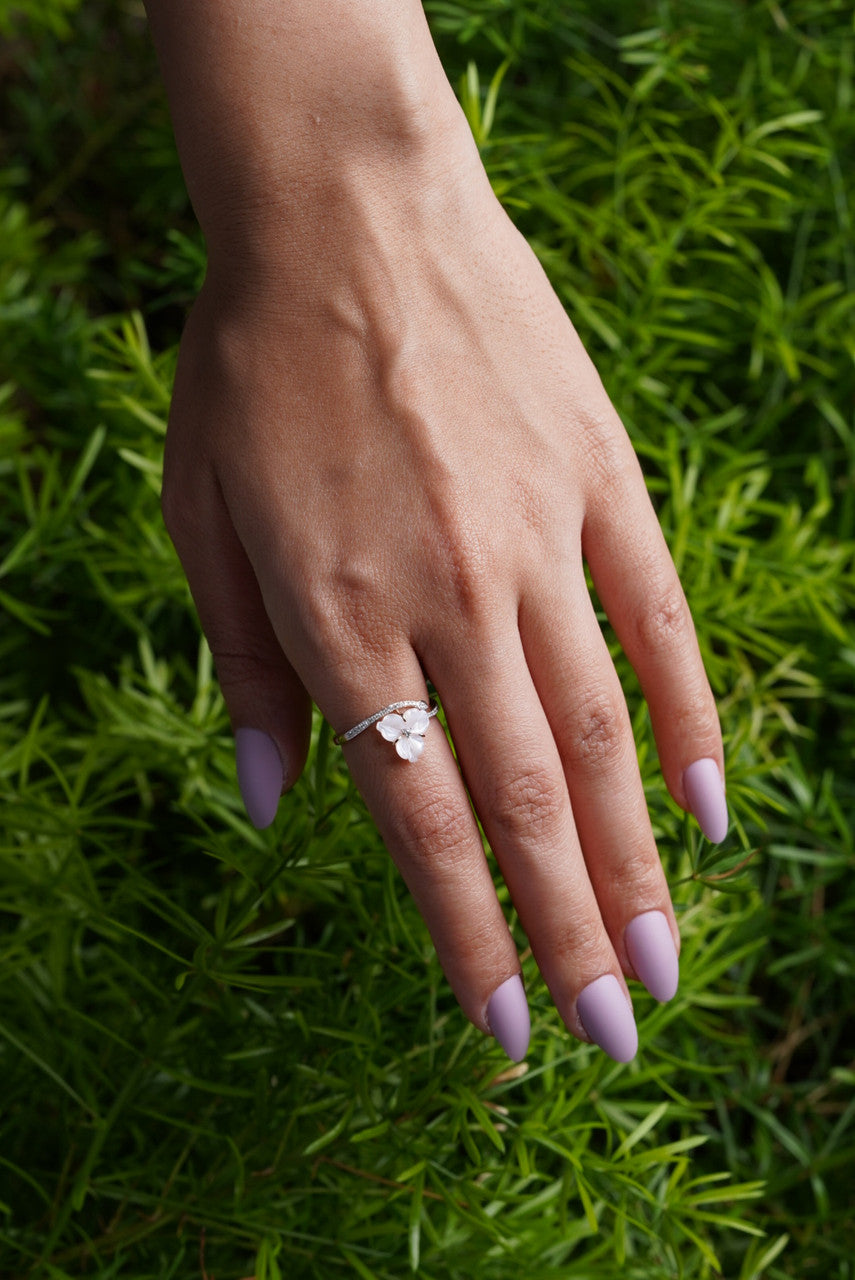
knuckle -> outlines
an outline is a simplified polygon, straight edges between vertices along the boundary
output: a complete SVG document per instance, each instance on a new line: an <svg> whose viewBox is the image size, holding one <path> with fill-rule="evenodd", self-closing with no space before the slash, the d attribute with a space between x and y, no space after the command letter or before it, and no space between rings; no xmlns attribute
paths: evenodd
<svg viewBox="0 0 855 1280"><path fill-rule="evenodd" d="M598 957L607 953L608 941L598 913L584 915L579 914L573 919L567 921L562 929L549 939L549 955L557 970L569 973L576 973L590 966L590 957Z"/></svg>
<svg viewBox="0 0 855 1280"><path fill-rule="evenodd" d="M637 627L640 640L645 649L671 648L684 642L687 636L694 633L687 602L679 582L676 578L654 591L647 606L639 617Z"/></svg>
<svg viewBox="0 0 855 1280"><path fill-rule="evenodd" d="M494 973L501 962L501 935L497 933L491 912L487 910L480 912L476 909L467 913L466 930L458 935L455 940L455 947L459 961L468 974Z"/></svg>
<svg viewBox="0 0 855 1280"><path fill-rule="evenodd" d="M391 646L391 639L399 633L400 610L396 610L394 601L380 589L377 566L364 565L354 556L339 558L338 562L312 575L303 601L304 625L315 649L332 657L337 665L356 670L363 668L367 657L376 663L384 661Z"/></svg>
<svg viewBox="0 0 855 1280"><path fill-rule="evenodd" d="M354 558L337 565L325 592L325 606L328 616L342 636L360 637L363 643L379 629L387 612L383 596L376 583L376 571L359 563Z"/></svg>
<svg viewBox="0 0 855 1280"><path fill-rule="evenodd" d="M269 681L273 667L281 660L281 654L275 654L260 647L248 647L244 644L232 646L226 642L212 644L211 651L219 683L224 690L256 685Z"/></svg>
<svg viewBox="0 0 855 1280"><path fill-rule="evenodd" d="M431 558L434 594L448 603L449 609L462 627L477 633L486 625L491 614L498 576L497 556L489 541L455 514L446 513L436 529Z"/></svg>
<svg viewBox="0 0 855 1280"><path fill-rule="evenodd" d="M599 496L612 493L622 488L630 477L638 471L638 463L628 437L620 424L616 424L612 417L588 415L585 460L588 484L591 490Z"/></svg>
<svg viewBox="0 0 855 1280"><path fill-rule="evenodd" d="M462 809L452 796L440 792L436 795L415 797L400 808L391 836L396 844L411 849L424 861L428 861L439 871L446 863L454 863L473 843L473 825L467 809Z"/></svg>
<svg viewBox="0 0 855 1280"><path fill-rule="evenodd" d="M509 483L513 499L511 510L519 517L521 532L526 539L525 550L531 549L540 558L554 556L556 545L560 544L562 524L567 520L568 505L563 496L557 503L552 491L542 481L530 472L509 476Z"/></svg>
<svg viewBox="0 0 855 1280"><path fill-rule="evenodd" d="M609 891L617 901L631 902L634 910L642 910L637 904L649 902L656 904L660 901L663 887L663 872L657 856L646 849L625 850L620 858L616 859L609 869Z"/></svg>
<svg viewBox="0 0 855 1280"><path fill-rule="evenodd" d="M612 765L623 752L625 744L624 711L615 697L601 690L590 695L580 708L575 709L569 731L564 735L563 754L565 765L576 771L598 772Z"/></svg>
<svg viewBox="0 0 855 1280"><path fill-rule="evenodd" d="M412 553L428 591L463 628L478 630L492 614L496 592L496 583L501 580L506 555L503 551L503 539L497 532L495 525L484 519L466 486L453 473L428 476L418 536L412 545Z"/></svg>
<svg viewBox="0 0 855 1280"><path fill-rule="evenodd" d="M524 841L541 845L553 841L567 811L568 799L564 782L545 769L532 768L511 775L496 782L489 797L489 811L484 816L499 837L514 842Z"/></svg>
<svg viewBox="0 0 855 1280"><path fill-rule="evenodd" d="M678 703L671 711L671 731L696 737L708 728L713 740L719 738L718 718L712 693L707 683L698 681L698 687L688 689L684 683Z"/></svg>

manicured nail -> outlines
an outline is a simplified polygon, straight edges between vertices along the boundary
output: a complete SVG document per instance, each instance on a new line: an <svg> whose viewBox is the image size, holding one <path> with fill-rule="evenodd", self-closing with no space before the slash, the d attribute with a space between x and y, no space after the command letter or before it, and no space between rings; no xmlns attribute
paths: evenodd
<svg viewBox="0 0 855 1280"><path fill-rule="evenodd" d="M276 815L283 782L283 769L277 746L269 735L257 729L241 727L235 733L236 767L240 790L248 816L256 828L263 829L271 825Z"/></svg>
<svg viewBox="0 0 855 1280"><path fill-rule="evenodd" d="M517 974L503 982L493 993L487 1005L486 1020L491 1032L512 1061L520 1061L526 1056L530 1037L530 1019L529 1010L521 977Z"/></svg>
<svg viewBox="0 0 855 1280"><path fill-rule="evenodd" d="M714 843L723 841L728 831L728 815L723 783L716 762L709 758L703 758L688 766L683 775L683 785L690 809L707 839Z"/></svg>
<svg viewBox="0 0 855 1280"><path fill-rule="evenodd" d="M631 1061L636 1055L638 1044L637 1031L632 1011L622 987L614 975L605 974L592 982L582 991L577 1000L577 1009L585 1030L592 1040L616 1061L623 1063Z"/></svg>
<svg viewBox="0 0 855 1280"><path fill-rule="evenodd" d="M679 979L679 967L677 955L667 917L660 911L653 910L638 915L628 924L624 935L627 953L637 976L655 999L664 1003L671 999L676 992Z"/></svg>

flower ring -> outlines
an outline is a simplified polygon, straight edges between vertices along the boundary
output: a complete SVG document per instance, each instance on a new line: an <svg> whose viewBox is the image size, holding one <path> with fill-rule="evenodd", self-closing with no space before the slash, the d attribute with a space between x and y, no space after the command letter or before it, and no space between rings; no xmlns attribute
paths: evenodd
<svg viewBox="0 0 855 1280"><path fill-rule="evenodd" d="M335 736L333 740L337 744L350 741L365 729L374 724L384 739L394 743L399 757L410 762L416 762L422 754L425 744L425 738L431 719L438 711L437 705L421 701L406 700L391 704L358 724L346 732ZM408 708L401 714L396 713L403 708Z"/></svg>
<svg viewBox="0 0 855 1280"><path fill-rule="evenodd" d="M402 758L412 762L417 761L421 755L425 744L425 736L430 724L428 713L418 706L405 711L400 715L396 713L386 714L375 726L384 739L395 743L397 754Z"/></svg>

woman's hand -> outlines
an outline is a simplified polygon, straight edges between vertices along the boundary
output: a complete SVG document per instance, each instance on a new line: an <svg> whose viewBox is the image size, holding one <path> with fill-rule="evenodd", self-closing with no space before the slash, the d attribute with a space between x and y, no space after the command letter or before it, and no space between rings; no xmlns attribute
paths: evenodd
<svg viewBox="0 0 855 1280"><path fill-rule="evenodd" d="M495 200L468 131L449 121L390 160L382 148L281 178L285 199L218 203L208 276L182 340L165 457L163 511L192 589L237 737L239 775L252 819L265 826L306 760L311 697L339 733L396 700L427 698L426 677L440 694L458 761L440 727L431 724L419 762L408 763L371 727L342 748L354 777L430 930L444 971L467 1017L520 1058L528 1045L528 1017L517 952L499 906L471 805L483 825L545 981L568 1029L623 1061L635 1055L637 1039L625 977L639 977L660 1001L676 990L679 934L648 818L627 708L586 587L584 561L647 699L667 786L715 840L726 832L721 736L686 602L628 438L581 343L534 256Z"/></svg>

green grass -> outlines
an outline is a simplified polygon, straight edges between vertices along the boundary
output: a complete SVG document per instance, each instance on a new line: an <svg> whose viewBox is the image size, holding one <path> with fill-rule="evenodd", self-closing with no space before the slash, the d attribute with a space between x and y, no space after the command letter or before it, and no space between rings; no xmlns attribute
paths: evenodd
<svg viewBox="0 0 855 1280"><path fill-rule="evenodd" d="M852 9L841 2L473 0L429 5L435 31L498 193L543 260L631 432L692 607L725 730L732 836L710 848L664 792L646 712L624 658L613 648L630 703L649 805L684 935L681 992L666 1008L637 993L642 1051L628 1068L569 1038L527 957L534 1038L526 1065L515 1069L458 1012L418 916L319 722L309 766L269 832L255 832L240 808L227 720L180 568L159 517L160 459L181 318L204 272L204 252L181 182L153 57L137 5L50 0L0 11L4 39L0 196L0 1275L12 1277L245 1277L606 1278L851 1279L855 1273L855 993L852 754L855 743L855 442Z"/></svg>

